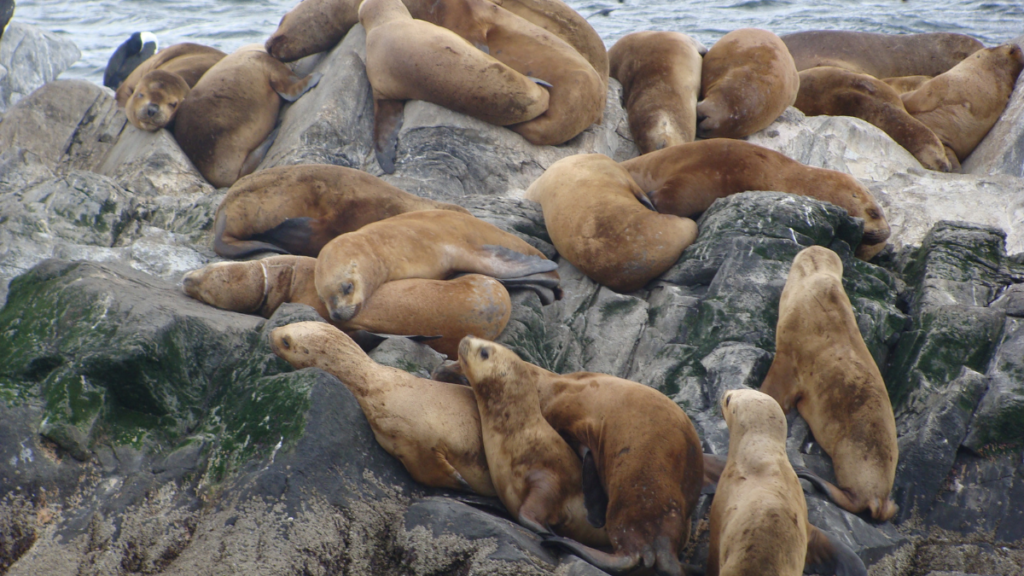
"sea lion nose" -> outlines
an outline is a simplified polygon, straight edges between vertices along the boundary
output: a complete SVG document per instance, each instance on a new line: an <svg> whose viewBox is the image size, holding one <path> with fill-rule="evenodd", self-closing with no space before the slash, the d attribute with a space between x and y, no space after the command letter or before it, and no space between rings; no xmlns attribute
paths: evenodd
<svg viewBox="0 0 1024 576"><path fill-rule="evenodd" d="M151 118L157 115L159 111L159 107L157 105L150 103L152 104L147 105L144 111L146 116Z"/></svg>

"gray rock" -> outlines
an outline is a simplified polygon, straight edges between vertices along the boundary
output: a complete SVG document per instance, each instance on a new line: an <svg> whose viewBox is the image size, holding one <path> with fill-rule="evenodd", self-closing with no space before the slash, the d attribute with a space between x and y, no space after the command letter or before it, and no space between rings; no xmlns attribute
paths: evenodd
<svg viewBox="0 0 1024 576"><path fill-rule="evenodd" d="M12 21L3 32L3 39L0 43L0 116L17 102L41 86L56 79L58 75L77 61L81 55L79 49L71 42L29 24ZM1 144L0 149L7 149Z"/></svg>
<svg viewBox="0 0 1024 576"><path fill-rule="evenodd" d="M619 294L601 285L584 318L585 328L582 333L587 345L584 360L587 370L623 377L648 318L648 303L641 298L631 295Z"/></svg>
<svg viewBox="0 0 1024 576"><path fill-rule="evenodd" d="M438 366L445 361L446 356L435 351L425 344L401 337L388 337L368 354L377 363L400 369L423 378L429 378L432 371Z"/></svg>
<svg viewBox="0 0 1024 576"><path fill-rule="evenodd" d="M1024 317L1024 285L1020 284L1014 284L1007 287L990 305L991 308L1002 310L1009 316Z"/></svg>
<svg viewBox="0 0 1024 576"><path fill-rule="evenodd" d="M985 458L976 456L961 449L928 515L924 517L926 524L957 533L969 535L988 532L993 535L993 542L1015 542L1024 536L1024 482L1021 467L1021 454L1019 450ZM953 568L963 569L962 565Z"/></svg>
<svg viewBox="0 0 1024 576"><path fill-rule="evenodd" d="M1024 178L1024 83L1018 82L1005 109L997 122L970 155L962 164L963 173L983 175L1005 174ZM1024 35L1007 42L1024 46Z"/></svg>
<svg viewBox="0 0 1024 576"><path fill-rule="evenodd" d="M891 523L881 524L871 524L856 516L831 504L818 495L808 495L806 499L808 508L808 521L815 526L827 532L851 548L868 567L910 542L907 537L899 533Z"/></svg>
<svg viewBox="0 0 1024 576"><path fill-rule="evenodd" d="M1002 337L991 361L987 374L990 384L987 392L982 400L972 421L969 434L964 442L964 446L978 453L1024 443L1024 319L1009 317L1006 322Z"/></svg>
<svg viewBox="0 0 1024 576"><path fill-rule="evenodd" d="M91 167L98 173L109 177L126 189L138 195L151 196L182 196L211 194L215 190L200 174L178 145L170 131L164 129L153 132L141 131L125 121L115 143L106 153L99 164Z"/></svg>
<svg viewBox="0 0 1024 576"><path fill-rule="evenodd" d="M736 389L758 389L772 363L773 355L761 349L746 343L725 341L709 354L700 360L707 372L706 381L706 389L708 404L714 407L718 406L725 392Z"/></svg>

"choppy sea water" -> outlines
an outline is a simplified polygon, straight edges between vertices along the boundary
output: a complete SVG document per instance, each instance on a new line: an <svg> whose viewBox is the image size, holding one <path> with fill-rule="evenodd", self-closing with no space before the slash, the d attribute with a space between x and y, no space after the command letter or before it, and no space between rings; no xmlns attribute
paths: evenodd
<svg viewBox="0 0 1024 576"><path fill-rule="evenodd" d="M1017 0L740 0L717 2L702 0L571 0L567 2L588 19L609 47L623 35L640 30L672 30L687 33L709 46L727 32L744 27L759 27L783 34L805 30L828 29L893 33L956 32L974 36L987 45L995 45L1024 34L1024 2ZM115 48L137 30L156 33L161 47L187 41L210 45L229 53L244 44L261 43L275 30L281 18L298 0L18 0L14 19L41 27L74 41L83 52L82 59L61 76L65 78L84 78L101 84L105 64Z"/></svg>

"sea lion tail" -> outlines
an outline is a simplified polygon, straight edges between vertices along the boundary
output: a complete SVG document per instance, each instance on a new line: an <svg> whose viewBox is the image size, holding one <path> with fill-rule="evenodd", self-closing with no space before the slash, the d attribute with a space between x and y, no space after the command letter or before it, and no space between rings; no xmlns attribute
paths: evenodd
<svg viewBox="0 0 1024 576"><path fill-rule="evenodd" d="M542 545L555 548L560 548L569 552L600 569L614 576L625 575L636 567L641 559L638 555L611 554L597 550L568 538L553 536L548 536L542 541Z"/></svg>

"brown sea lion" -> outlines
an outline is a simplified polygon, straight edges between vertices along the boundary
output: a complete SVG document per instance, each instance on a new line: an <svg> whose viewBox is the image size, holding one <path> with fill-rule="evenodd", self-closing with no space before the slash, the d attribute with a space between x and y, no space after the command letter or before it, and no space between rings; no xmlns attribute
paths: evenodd
<svg viewBox="0 0 1024 576"><path fill-rule="evenodd" d="M932 76L920 75L914 75L912 76L907 76L884 78L882 80L896 91L899 95L916 90L923 84L932 78Z"/></svg>
<svg viewBox="0 0 1024 576"><path fill-rule="evenodd" d="M755 390L732 390L723 395L720 406L729 429L729 448L727 462L718 482L710 512L710 537L707 576L738 576L748 574L764 574L798 576L805 572L819 574L866 575L867 571L860 559L846 547L809 523L807 519L807 507L802 488L786 453L787 422L781 408L771 397Z"/></svg>
<svg viewBox="0 0 1024 576"><path fill-rule="evenodd" d="M609 52L610 75L622 84L624 105L627 112L631 135L642 154L669 146L693 141L696 134L696 105L700 95L702 56L706 49L689 36L676 32L661 32L645 31L629 34L618 40Z"/></svg>
<svg viewBox="0 0 1024 576"><path fill-rule="evenodd" d="M865 32L822 30L802 32L781 36L792 56L799 71L819 66L834 66L881 78L920 75L934 76L949 70L965 58L984 47L979 41L961 34L949 33L934 33L898 35Z"/></svg>
<svg viewBox="0 0 1024 576"><path fill-rule="evenodd" d="M857 117L868 122L882 130L915 156L924 168L948 173L952 168L941 142L934 132L907 112L899 95L891 86L874 77L835 67L816 67L800 72L800 90L795 106L807 116L827 115Z"/></svg>
<svg viewBox="0 0 1024 576"><path fill-rule="evenodd" d="M693 220L656 212L644 193L625 169L609 157L599 154L569 156L554 163L527 189L526 198L541 203L546 228L553 244L560 254L590 278L619 292L629 292L641 288L672 266L686 247L697 238L697 226Z"/></svg>
<svg viewBox="0 0 1024 576"><path fill-rule="evenodd" d="M404 371L378 364L371 359L346 335L335 327L320 322L300 322L274 329L270 335L273 352L299 369L311 367L319 368L339 378L357 399L379 444L389 453L399 459L415 480L429 486L472 491L485 496L496 496L487 466L478 411L472 389L467 387L419 378Z"/></svg>
<svg viewBox="0 0 1024 576"><path fill-rule="evenodd" d="M787 414L794 406L808 424L816 440L831 457L838 486L826 482L807 470L799 469L797 474L812 481L839 506L854 513L869 510L873 519L881 521L889 520L899 508L889 497L897 467L898 449L894 416L883 379L862 337L848 297L842 286L842 262L834 252L818 245L801 250L794 260L780 300L774 361L760 389L775 399Z"/></svg>
<svg viewBox="0 0 1024 576"><path fill-rule="evenodd" d="M121 83L116 92L116 99L119 107L124 108L129 121L140 130L155 131L169 124L173 119L180 103L205 72L227 55L214 48L192 43L182 43L168 47L144 61Z"/></svg>
<svg viewBox="0 0 1024 576"><path fill-rule="evenodd" d="M543 417L539 403L537 387L529 383L529 370L514 352L493 342L466 336L459 347L459 362L475 394L482 427L483 443L492 480L500 498L512 516L522 525L540 534L548 535L553 532L592 546L606 546L610 543L604 530L594 527L588 522L583 493L582 467L579 457Z"/></svg>
<svg viewBox="0 0 1024 576"><path fill-rule="evenodd" d="M265 49L272 56L282 62L291 62L309 55L329 50L335 46L358 21L358 10L361 0L301 0L295 7L283 16L278 27L265 43Z"/></svg>
<svg viewBox="0 0 1024 576"><path fill-rule="evenodd" d="M976 52L951 69L922 84L917 90L901 95L902 100L908 112L932 130L952 153L960 163L965 160L997 121L1005 108L1013 91L1017 78L1024 67L1024 52L1017 44L1006 44Z"/></svg>
<svg viewBox="0 0 1024 576"><path fill-rule="evenodd" d="M691 217L703 212L718 198L745 191L778 191L801 195L832 203L846 210L850 215L864 220L864 234L856 255L867 261L884 248L890 229L882 210L868 190L855 178L845 173L803 165L779 153L747 142L724 139L712 139L679 145L644 155L621 163L657 208L659 212Z"/></svg>
<svg viewBox="0 0 1024 576"><path fill-rule="evenodd" d="M497 338L507 324L511 313L511 301L507 291L497 280L486 276L471 274L450 280L407 279L384 283L366 303L358 315L346 322L333 324L346 332L361 330L377 334L440 336L423 342L451 359L456 357L460 340L468 334L490 339ZM329 313L316 292L314 278L316 259L304 256L276 256L254 261L214 263L186 274L183 279L183 289L189 296L219 308L270 317L281 304L288 302L310 305L321 317L330 322Z"/></svg>
<svg viewBox="0 0 1024 576"><path fill-rule="evenodd" d="M339 166L314 164L274 167L242 178L232 185L219 207L215 218L214 249L221 257L238 258L260 251L287 253L316 257L325 244L340 234L356 230L367 224L409 211L433 209L454 211L469 214L463 207L412 195L362 171Z"/></svg>
<svg viewBox="0 0 1024 576"><path fill-rule="evenodd" d="M728 33L712 46L702 60L701 99L696 108L698 120L697 135L703 138L742 138L767 127L795 102L799 88L799 74L785 45L775 34L765 30L747 28Z"/></svg>
<svg viewBox="0 0 1024 576"><path fill-rule="evenodd" d="M292 74L288 67L265 52L262 46L251 45L242 48L221 60L206 72L179 106L174 134L178 144L207 180L217 187L226 187L255 170L272 143L271 133L276 123L282 99L294 101L316 84L320 77L319 73L300 78Z"/></svg>
<svg viewBox="0 0 1024 576"><path fill-rule="evenodd" d="M682 568L678 557L689 536L690 516L696 505L703 483L703 456L700 441L690 419L670 398L647 386L608 375L582 372L565 375L558 375L524 362L540 394L540 404L544 417L583 457L584 496L590 524L605 527L613 552L602 552L565 538L549 537L545 544L565 548L605 571L621 574L638 567L654 568L658 574L682 575ZM531 381L524 377L521 381L524 386Z"/></svg>
<svg viewBox="0 0 1024 576"><path fill-rule="evenodd" d="M560 296L558 289L557 265L523 240L473 216L450 211L430 210L401 214L337 237L324 247L317 260L315 279L317 291L334 321L343 322L355 317L368 299L382 283L407 278L445 279L456 273L478 273L509 281L534 282Z"/></svg>
<svg viewBox="0 0 1024 576"><path fill-rule="evenodd" d="M366 68L374 99L374 127L375 151L379 165L387 173L393 172L404 102L411 99L428 101L493 124L504 126L529 121L545 113L549 103L549 93L530 79L497 60L450 30L413 18L401 0L365 0L359 10L360 21L366 29Z"/></svg>

